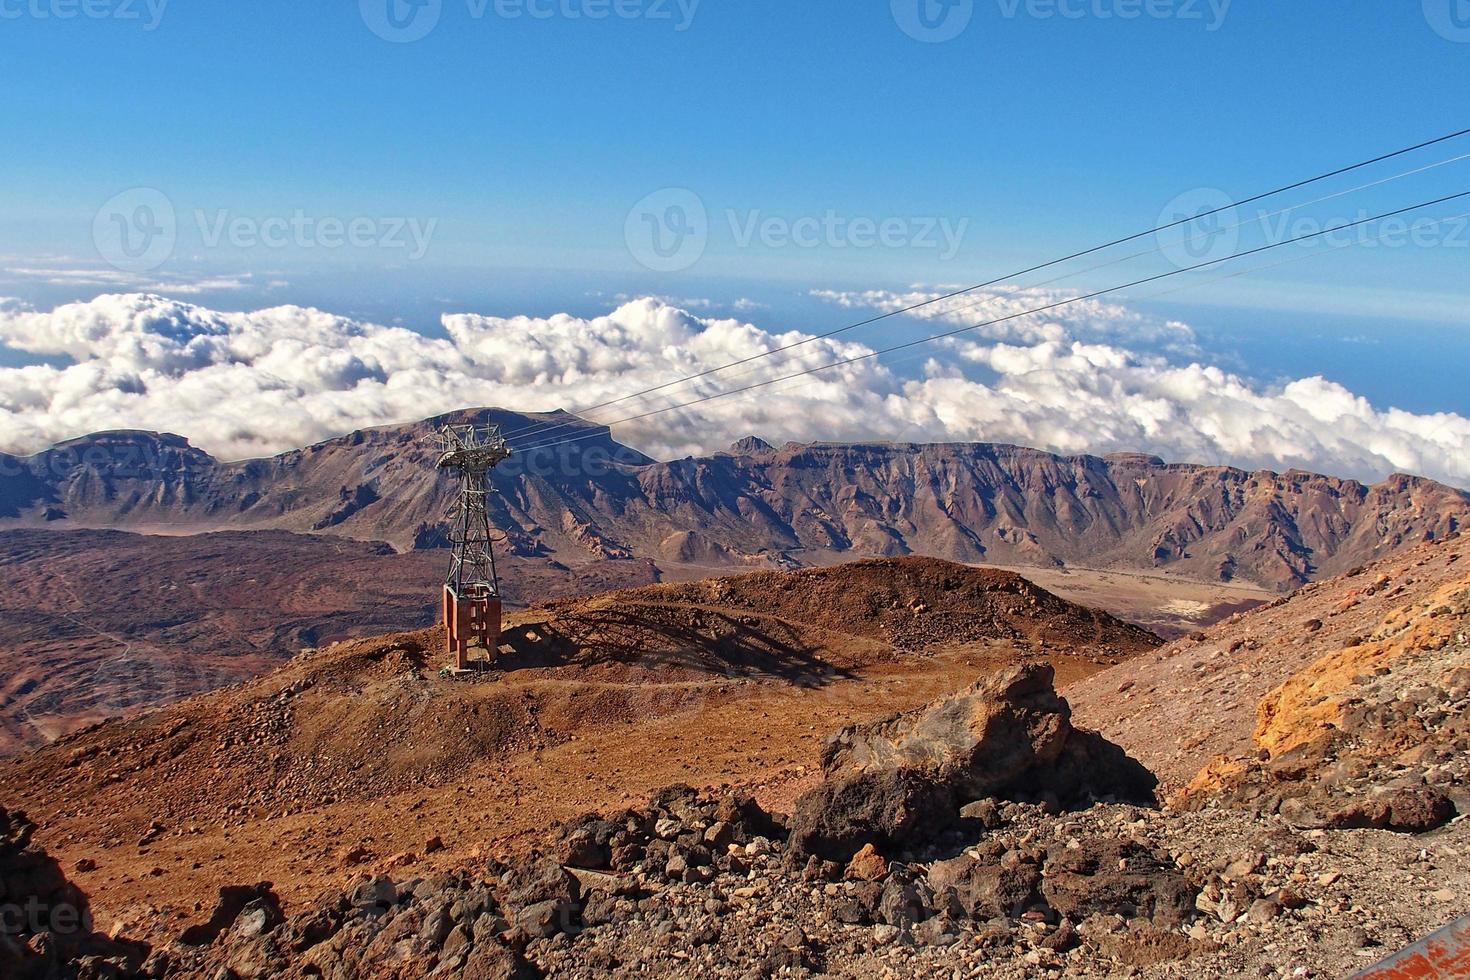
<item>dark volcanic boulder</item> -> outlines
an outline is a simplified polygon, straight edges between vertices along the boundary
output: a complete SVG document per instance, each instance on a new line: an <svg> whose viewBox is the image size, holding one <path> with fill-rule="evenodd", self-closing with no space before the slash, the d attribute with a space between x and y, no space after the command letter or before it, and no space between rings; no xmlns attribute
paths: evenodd
<svg viewBox="0 0 1470 980"><path fill-rule="evenodd" d="M92 931L92 920L86 895L68 880L59 863L31 839L37 827L22 813L0 809L0 901L6 913L0 923L0 976L9 980L48 980L53 977L78 975L83 959L92 962L91 968L116 977L129 977L150 951L146 945L112 941Z"/></svg>
<svg viewBox="0 0 1470 980"><path fill-rule="evenodd" d="M928 839L955 823L958 811L952 790L926 773L915 769L891 769L858 774L846 779L828 780L798 799L792 823L791 847L799 855L815 855L829 860L846 861L869 843L888 853L910 841Z"/></svg>
<svg viewBox="0 0 1470 980"><path fill-rule="evenodd" d="M967 690L918 710L846 728L828 741L822 757L827 780L798 800L791 828L793 851L845 862L867 843L883 851L922 845L956 822L959 805L992 796L1081 806L1100 800L1116 800L1151 805L1157 780L1142 765L1099 735L1073 728L1068 704L1053 690L1054 671L1048 663L1018 665L983 680Z"/></svg>
<svg viewBox="0 0 1470 980"><path fill-rule="evenodd" d="M1115 838L1096 838L1052 846L1047 855L1042 893L1049 905L1062 915L1078 922L1093 914L1149 919L1154 926L1174 928L1194 917L1197 893L1174 863L1136 842Z"/></svg>
<svg viewBox="0 0 1470 980"><path fill-rule="evenodd" d="M827 742L822 763L829 777L892 768L911 768L930 772L965 801L1019 795L1038 797L1049 792L1064 803L1108 799L1151 804L1157 780L1140 764L1100 736L1073 728L1070 707L1054 690L1054 669L1046 662L1015 666L979 681L969 689L921 709L845 729Z"/></svg>
<svg viewBox="0 0 1470 980"><path fill-rule="evenodd" d="M224 932L232 927L247 908L253 908L257 914L264 914L265 927L260 932L273 928L283 920L280 903L270 882L263 882L253 886L225 886L220 889L220 896L208 922L188 927L179 937L180 942L192 946L206 946L213 942Z"/></svg>
<svg viewBox="0 0 1470 980"><path fill-rule="evenodd" d="M1423 833L1440 827L1454 819L1458 812L1449 797L1427 786L1388 792L1368 800L1353 803L1339 810L1328 819L1327 826L1333 829L1383 829L1412 833Z"/></svg>
<svg viewBox="0 0 1470 980"><path fill-rule="evenodd" d="M955 915L964 914L978 920L987 920L1007 917L1018 918L1025 912L1041 905L1042 869L1037 858L995 848L979 857L969 854L931 864L928 874L929 885Z"/></svg>

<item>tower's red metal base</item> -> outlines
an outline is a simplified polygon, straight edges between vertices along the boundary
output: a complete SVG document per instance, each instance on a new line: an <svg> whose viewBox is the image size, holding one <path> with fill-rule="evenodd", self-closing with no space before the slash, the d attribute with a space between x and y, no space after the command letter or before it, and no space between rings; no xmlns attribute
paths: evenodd
<svg viewBox="0 0 1470 980"><path fill-rule="evenodd" d="M469 649L474 646L482 646L492 662L495 658L502 626L502 606L500 598L485 592L469 592L459 595L451 586L446 586L443 593L443 615L447 637L447 652L454 657L457 669L463 670L469 667Z"/></svg>

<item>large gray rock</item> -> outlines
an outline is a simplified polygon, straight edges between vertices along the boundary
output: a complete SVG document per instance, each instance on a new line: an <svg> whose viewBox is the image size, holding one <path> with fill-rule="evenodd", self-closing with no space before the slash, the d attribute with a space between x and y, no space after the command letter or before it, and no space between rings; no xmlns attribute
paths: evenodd
<svg viewBox="0 0 1470 980"><path fill-rule="evenodd" d="M912 841L928 839L951 825L958 814L953 792L926 773L915 769L891 769L862 773L847 779L826 781L798 799L792 823L791 843L797 855L816 855L828 860L846 861L869 843L888 854Z"/></svg>
<svg viewBox="0 0 1470 980"><path fill-rule="evenodd" d="M1041 904L1042 869L1037 861L1003 854L987 855L984 861L968 854L932 864L926 878L934 892L945 899L953 914L964 914L978 920L1005 918L1018 918L1025 912Z"/></svg>
<svg viewBox="0 0 1470 980"><path fill-rule="evenodd" d="M960 805L992 796L1078 806L1105 799L1152 805L1157 781L1143 766L1097 734L1072 727L1070 708L1053 688L1054 670L1048 663L1018 665L981 680L970 689L917 710L846 728L828 741L822 758L827 780L798 800L791 827L793 850L843 862L868 843L885 852L923 844L956 821Z"/></svg>
<svg viewBox="0 0 1470 980"><path fill-rule="evenodd" d="M952 789L961 802L1016 795L1035 799L1049 794L1064 802L1114 799L1152 804L1156 780L1143 766L1097 734L1072 727L1070 706L1054 690L1054 669L1046 662L1014 666L981 680L967 690L917 710L846 728L827 742L822 762L828 777L843 778L858 773L897 768L924 770Z"/></svg>

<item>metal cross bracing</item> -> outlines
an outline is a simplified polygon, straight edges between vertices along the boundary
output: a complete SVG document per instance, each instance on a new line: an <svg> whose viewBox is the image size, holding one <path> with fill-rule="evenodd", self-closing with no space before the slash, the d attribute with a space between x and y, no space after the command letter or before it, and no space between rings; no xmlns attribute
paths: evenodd
<svg viewBox="0 0 1470 980"><path fill-rule="evenodd" d="M452 555L444 590L443 606L449 652L455 656L457 668L466 669L471 645L484 646L492 659L500 633L501 605L493 545L505 537L491 530L488 512L489 472L512 454L497 425L443 425L438 434L439 448L438 469L455 473L460 483L449 533Z"/></svg>

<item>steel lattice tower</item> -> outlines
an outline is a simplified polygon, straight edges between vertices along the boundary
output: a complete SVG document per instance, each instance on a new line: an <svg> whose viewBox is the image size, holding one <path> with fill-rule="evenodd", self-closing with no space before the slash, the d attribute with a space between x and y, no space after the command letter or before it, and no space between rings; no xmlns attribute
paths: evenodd
<svg viewBox="0 0 1470 980"><path fill-rule="evenodd" d="M484 646L493 660L500 632L501 606L493 546L497 539L492 536L486 500L491 492L488 476L492 469L512 454L497 425L446 425L440 429L438 468L458 475L459 488L449 534L453 552L443 594L443 605L449 652L455 656L458 669L468 667L468 651L473 641Z"/></svg>

